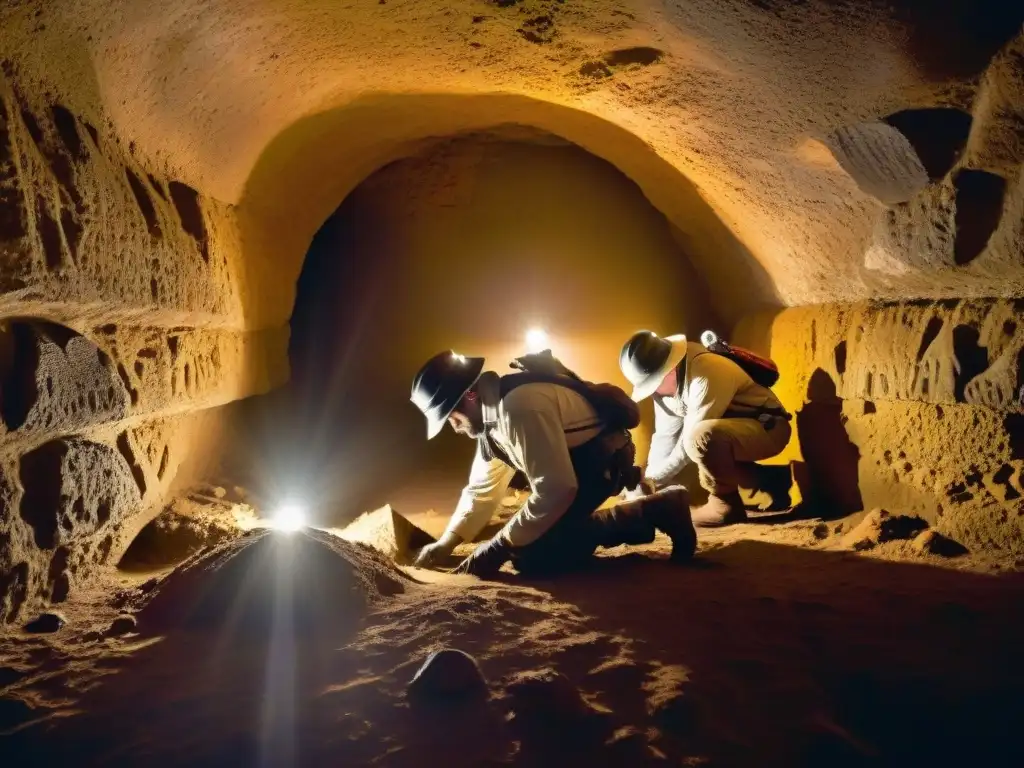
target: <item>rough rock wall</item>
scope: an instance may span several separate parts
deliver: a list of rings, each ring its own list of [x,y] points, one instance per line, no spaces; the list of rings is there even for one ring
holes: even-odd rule
[[[738,303],[808,304],[882,297],[1022,294],[1024,274],[1013,253],[1019,246],[1019,152],[1022,4],[999,0],[785,1],[779,0],[472,0],[454,5],[441,0],[336,3],[317,0],[161,0],[130,4],[120,0],[25,0],[4,12],[4,37],[14,59],[80,111],[102,103],[116,132],[152,167],[243,210],[242,231],[252,285],[243,295],[254,321],[273,328],[288,318],[304,251],[319,226],[362,179],[424,138],[518,121],[565,137],[624,169],[680,230],[723,311]],[[977,210],[988,223],[964,237],[954,210]],[[949,268],[938,275],[932,261]]]
[[[744,322],[739,338],[763,349],[769,347],[783,374],[776,388],[796,419],[796,438],[779,461],[794,461],[794,476],[805,500],[830,515],[882,506],[900,513],[917,514],[969,547],[992,547],[1024,554],[1024,304],[1019,300],[951,300],[818,306],[785,310],[773,320],[755,316]],[[769,345],[755,338],[769,328]]]
[[[97,566],[117,557],[138,529],[160,508],[168,492],[201,469],[216,438],[216,417],[205,410],[267,388],[280,379],[285,349],[283,333],[245,333],[232,261],[237,251],[231,211],[178,182],[152,176],[112,139],[59,104],[19,88],[13,71],[0,77],[0,336],[0,620],[11,620],[39,602],[61,602]]]

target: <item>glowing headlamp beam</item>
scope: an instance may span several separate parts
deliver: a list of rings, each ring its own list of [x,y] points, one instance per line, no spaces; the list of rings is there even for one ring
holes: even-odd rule
[[[527,331],[525,338],[526,345],[528,353],[538,353],[550,347],[548,335],[542,328],[532,328]]]
[[[306,526],[306,515],[304,510],[299,506],[295,504],[284,504],[276,510],[271,518],[271,526],[275,529],[284,532],[294,532]]]

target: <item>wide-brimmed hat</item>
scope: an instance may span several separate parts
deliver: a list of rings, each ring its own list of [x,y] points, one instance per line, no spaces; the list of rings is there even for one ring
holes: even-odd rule
[[[673,370],[685,358],[687,347],[687,338],[683,335],[661,337],[650,331],[644,330],[633,334],[623,346],[620,353],[620,368],[627,379],[633,386],[632,399],[636,402],[640,402],[653,394],[661,384],[667,374]]]
[[[448,418],[465,395],[480,377],[485,362],[485,358],[464,356],[449,350],[436,355],[427,362],[414,377],[410,399],[426,417],[428,439],[434,438],[443,428]]]

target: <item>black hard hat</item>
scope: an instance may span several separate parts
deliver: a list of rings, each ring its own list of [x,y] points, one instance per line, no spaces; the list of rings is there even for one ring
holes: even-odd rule
[[[466,357],[449,350],[435,355],[419,370],[413,381],[410,399],[428,419],[428,439],[434,438],[441,430],[452,412],[464,396],[477,381],[483,369],[484,358]]]
[[[667,374],[685,358],[687,346],[686,336],[678,335],[663,338],[650,331],[644,330],[633,334],[621,349],[619,363],[622,373],[633,386],[632,399],[638,403],[653,394],[661,384]]]

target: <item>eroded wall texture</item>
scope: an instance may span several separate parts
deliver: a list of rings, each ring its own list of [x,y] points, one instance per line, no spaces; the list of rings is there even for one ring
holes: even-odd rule
[[[783,374],[776,388],[788,409],[795,414],[795,437],[787,451],[771,463],[791,463],[799,494],[813,512],[833,517],[876,507],[920,517],[971,548],[1024,553],[1024,323],[1021,300],[963,300],[951,299],[814,306],[787,310],[775,317],[750,318],[740,337],[772,353]],[[770,333],[770,342],[758,344],[755,333]]]
[[[94,569],[115,560],[176,486],[187,485],[212,460],[205,451],[216,442],[217,418],[210,409],[268,387],[275,381],[266,361],[268,349],[280,359],[286,347],[280,333],[248,334],[238,305],[236,228],[229,207],[205,199],[187,185],[149,174],[111,138],[58,103],[22,90],[10,74],[0,77],[0,369],[0,619],[11,620],[33,605],[62,602]]]
[[[175,486],[190,482],[217,447],[218,408],[286,380],[288,327],[306,254],[317,231],[363,181],[390,163],[417,155],[446,137],[516,125],[565,140],[625,173],[667,223],[671,243],[649,240],[650,277],[616,286],[638,308],[646,297],[659,313],[586,314],[593,360],[614,361],[620,339],[643,324],[668,333],[690,316],[659,314],[669,293],[692,301],[690,272],[703,282],[709,314],[725,329],[766,309],[792,308],[752,333],[781,357],[787,401],[797,410],[821,402],[818,431],[844,431],[857,452],[857,493],[807,449],[791,455],[828,480],[799,480],[841,510],[884,497],[932,516],[973,542],[1010,547],[1017,512],[1019,433],[1008,367],[1024,288],[1024,33],[1024,5],[997,0],[787,3],[774,0],[492,0],[338,3],[301,0],[19,0],[0,9],[0,336],[0,599],[7,619],[75,589],[94,563],[112,559]],[[453,214],[476,198],[468,173],[456,184],[421,187],[436,198],[434,217],[415,220],[422,259],[456,259]],[[467,324],[447,293],[433,308],[441,347]],[[570,265],[561,242],[531,272],[539,283],[561,285]],[[606,211],[586,224],[608,235],[594,247],[621,246]],[[565,214],[596,194],[589,186],[551,204]],[[953,424],[958,445],[939,454],[937,435]],[[856,338],[860,326],[886,339],[880,351]],[[432,273],[426,260],[409,269],[421,280]],[[606,297],[606,274],[587,289]],[[908,301],[906,310],[865,304]],[[793,451],[813,443],[805,428]]]

